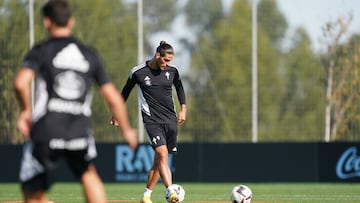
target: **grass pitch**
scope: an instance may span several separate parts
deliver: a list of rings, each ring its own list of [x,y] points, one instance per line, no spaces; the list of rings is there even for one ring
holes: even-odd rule
[[[339,203],[360,203],[360,183],[241,183],[250,187],[253,192],[253,196],[252,203],[316,203],[328,202]],[[230,191],[237,183],[177,183],[182,185],[186,192],[184,203],[231,203],[230,198]],[[105,186],[108,202],[128,203],[139,202],[146,183],[107,183]],[[84,201],[80,184],[76,183],[56,183],[48,193],[48,198],[56,203],[79,203]],[[17,183],[0,183],[0,203],[21,203],[21,192]],[[166,203],[164,196],[164,188],[160,182],[153,192],[152,197],[153,203]]]

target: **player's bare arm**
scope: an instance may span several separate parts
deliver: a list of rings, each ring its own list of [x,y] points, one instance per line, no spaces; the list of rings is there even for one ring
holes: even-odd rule
[[[122,133],[122,135],[128,143],[131,148],[134,149],[136,148],[138,143],[137,140],[137,131],[131,127],[128,119],[128,115],[123,97],[120,94],[112,83],[106,83],[99,88],[101,92],[105,98],[109,106],[113,116],[117,123]]]
[[[31,115],[32,111],[31,102],[31,82],[34,76],[34,71],[28,68],[22,68],[18,73],[16,76],[15,80],[14,85],[18,100],[21,106],[21,112],[17,122],[17,127],[24,137],[26,139],[30,138],[29,137],[31,126]]]

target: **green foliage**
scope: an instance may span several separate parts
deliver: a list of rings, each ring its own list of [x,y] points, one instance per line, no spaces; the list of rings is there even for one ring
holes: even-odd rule
[[[330,140],[338,140],[355,141],[359,139],[358,131],[360,127],[360,106],[358,102],[360,98],[360,74],[359,76],[360,66],[359,60],[360,54],[360,35],[353,35],[347,43],[339,43],[340,38],[344,37],[344,33],[342,31],[348,28],[340,22],[332,25],[336,27],[328,27],[327,34],[331,34],[333,32],[337,33],[338,38],[331,38],[332,43],[327,46],[329,51],[322,56],[324,68],[328,77],[326,79],[332,81],[331,86],[327,87],[331,89],[331,94],[327,104],[331,110],[331,125]],[[339,26],[339,30],[334,29]]]
[[[251,14],[250,5],[245,1],[236,1],[233,6],[231,14],[226,18],[217,20],[210,29],[212,32],[201,37],[197,47],[193,55],[193,68],[189,80],[193,80],[194,85],[191,87],[199,86],[199,88],[192,88],[190,94],[197,98],[192,104],[195,112],[190,112],[192,118],[200,118],[194,122],[198,124],[202,118],[207,118],[205,124],[201,126],[203,133],[206,128],[203,141],[221,140],[226,142],[231,141],[251,141],[251,90],[252,92],[251,79],[251,52],[252,48],[251,39]],[[278,109],[277,103],[280,86],[279,69],[279,58],[276,49],[274,49],[266,32],[260,29],[259,36],[259,61],[258,65],[259,85],[259,106],[261,110],[259,117],[260,129],[261,137],[272,136],[268,132],[275,131],[274,117]]]
[[[133,37],[136,32],[136,25],[134,17],[128,14],[133,13],[130,6],[127,11],[121,1],[111,0],[104,1],[102,0],[94,0],[90,3],[86,1],[78,1],[72,0],[73,13],[76,20],[74,35],[81,40],[95,48],[102,57],[108,72],[115,84],[119,86],[124,84],[130,69],[136,62],[136,39]],[[0,142],[9,142],[16,143],[22,141],[21,137],[17,132],[15,123],[18,109],[13,89],[13,79],[20,65],[22,59],[29,48],[29,26],[27,9],[28,7],[27,2],[17,0],[15,1],[1,1],[0,14],[0,20],[2,27],[0,30],[0,53],[1,57],[0,82],[0,104],[3,110],[0,115],[0,123],[1,131]],[[119,134],[108,122],[111,115],[99,92],[95,89],[93,104],[93,110],[92,125],[97,139],[101,141],[110,141],[119,140]],[[36,1],[34,5],[35,18],[35,42],[43,40],[47,35],[46,31],[42,26],[42,18],[39,10],[45,1]],[[137,117],[133,117],[134,122]]]
[[[359,141],[360,112],[359,101],[359,36],[355,35],[341,43],[333,43],[321,56],[321,65],[319,54],[312,50],[309,37],[304,29],[297,29],[288,50],[281,50],[281,44],[288,26],[285,18],[278,8],[275,0],[265,0],[258,3],[258,73],[258,141],[322,141],[324,132],[326,101],[331,101],[332,114],[331,121],[332,140]],[[190,40],[183,38],[178,41],[190,52],[191,66],[183,76],[183,81],[186,87],[188,116],[185,124],[180,129],[180,142],[251,142],[252,122],[251,102],[252,94],[252,43],[251,6],[248,0],[233,1],[230,12],[225,12],[221,0],[205,0],[187,1],[185,5],[169,0],[163,1],[144,1],[144,21],[145,53],[152,55],[154,50],[149,49],[155,45],[146,43],[147,37],[157,32],[162,33],[175,28],[174,19],[180,15],[185,15],[188,28],[192,33],[194,38]],[[75,36],[98,51],[113,82],[121,90],[127,79],[130,69],[137,64],[137,16],[136,3],[124,3],[118,0],[98,0],[84,1],[70,0],[76,22],[74,32]],[[23,0],[0,0],[0,76],[0,107],[3,109],[0,114],[0,143],[20,143],[22,139],[16,129],[16,117],[19,110],[17,105],[12,83],[22,59],[29,48],[28,2]],[[94,87],[92,124],[97,141],[122,141],[116,129],[108,124],[111,115],[97,88]],[[40,8],[46,0],[35,1],[35,41],[37,42],[47,37],[47,32],[42,26]],[[138,107],[137,92],[133,91],[127,102],[130,119],[133,126],[138,125]],[[331,99],[326,100],[325,96],[330,64],[334,65],[334,74]],[[345,24],[342,20],[328,25],[327,29]],[[176,27],[180,32],[182,27]]]
[[[295,43],[293,47],[284,57],[284,78],[286,82],[285,86],[286,88],[285,92],[282,96],[280,104],[279,119],[279,124],[286,127],[280,135],[283,139],[288,139],[302,141],[320,141],[322,140],[324,125],[324,112],[325,108],[324,103],[325,94],[324,82],[324,71],[318,58],[312,51],[309,37],[303,29],[299,29],[295,32],[298,33],[294,40]],[[307,59],[305,60],[298,60],[300,59]]]
[[[15,114],[14,113],[18,111],[15,95],[13,91],[13,80],[15,73],[19,66],[19,61],[30,45],[26,39],[28,35],[28,25],[27,18],[24,18],[27,14],[23,3],[18,1],[1,1],[0,10],[0,24],[2,25],[2,29],[0,29],[0,72],[0,106],[2,110],[0,112],[0,127],[1,131],[0,138],[0,142],[11,143],[15,143],[22,140],[21,137],[16,130]],[[22,36],[26,34],[26,37]]]
[[[106,68],[112,80],[119,89],[125,84],[130,68],[133,67],[137,60],[137,42],[135,36],[137,35],[136,20],[131,14],[133,13],[133,7],[125,8],[121,1],[115,0],[93,0],[91,4],[86,1],[76,1],[72,1],[73,10],[73,14],[76,20],[76,25],[74,31],[74,35],[87,44],[89,44],[95,48],[102,58]],[[98,141],[119,141],[121,138],[115,127],[109,125],[109,120],[111,116],[107,105],[97,89],[95,87],[92,107],[93,115],[91,120],[95,136]],[[134,102],[129,101],[128,104],[130,112],[131,117],[132,122],[136,127],[137,111],[137,105],[134,105]]]
[[[176,12],[176,5],[173,0],[163,0],[159,1],[143,1],[143,4],[144,24],[148,33],[154,33],[158,31],[165,30],[169,28],[170,24],[169,22],[174,19],[177,13]]]
[[[215,23],[224,16],[224,14],[222,8],[221,0],[198,0],[196,1],[189,1],[185,9],[186,9],[187,17],[189,25],[199,27],[200,32],[211,32],[213,28]]]
[[[270,39],[273,43],[274,46],[280,46],[281,41],[285,35],[287,28],[287,24],[286,20],[284,16],[280,11],[278,7],[277,8],[276,0],[264,0],[259,2],[258,9],[258,20],[261,27],[267,34]]]

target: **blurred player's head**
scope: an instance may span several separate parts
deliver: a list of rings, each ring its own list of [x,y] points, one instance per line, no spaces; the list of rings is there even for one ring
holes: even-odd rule
[[[71,11],[70,5],[67,0],[50,0],[43,6],[42,11],[42,12],[44,19],[44,26],[48,29],[52,28],[51,27],[51,26],[62,27],[67,27],[72,28],[72,26],[74,22]]]
[[[161,41],[159,46],[157,47],[155,55],[156,63],[159,68],[163,69],[173,60],[174,54],[174,50],[172,46],[164,41]]]

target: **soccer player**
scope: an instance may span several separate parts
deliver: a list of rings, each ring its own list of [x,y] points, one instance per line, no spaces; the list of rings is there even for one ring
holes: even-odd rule
[[[21,112],[16,125],[25,138],[24,152],[20,170],[20,179],[25,202],[30,203],[48,203],[46,192],[54,182],[54,173],[57,162],[60,158],[64,158],[70,166],[75,175],[79,178],[83,187],[86,201],[92,203],[100,203],[107,202],[103,184],[97,172],[93,161],[97,154],[94,141],[89,124],[91,113],[92,83],[97,84],[111,111],[118,121],[122,135],[132,148],[136,148],[137,144],[136,130],[130,127],[126,108],[124,100],[108,77],[97,53],[80,42],[71,35],[74,19],[71,14],[70,6],[66,0],[50,0],[42,7],[43,21],[44,27],[48,30],[50,37],[32,48],[25,57],[21,68],[16,76],[14,84],[21,108]],[[35,90],[34,99],[31,94],[31,82],[34,77]],[[34,107],[30,101],[34,100]]]
[[[131,69],[127,82],[123,88],[122,92],[123,98],[127,99],[133,87],[137,84],[140,90],[142,117],[149,141],[155,152],[153,165],[149,172],[147,183],[141,203],[152,203],[150,198],[153,189],[161,176],[164,185],[167,189],[172,183],[172,174],[168,165],[168,153],[177,153],[177,125],[185,123],[186,115],[186,111],[185,94],[179,73],[176,67],[170,64],[174,56],[174,50],[172,46],[164,41],[161,41],[153,58]],[[172,94],[172,88],[174,85],[181,108],[178,117],[176,114]],[[171,202],[178,202],[178,197],[174,191],[171,191]],[[116,125],[116,119],[112,119],[111,123]]]

